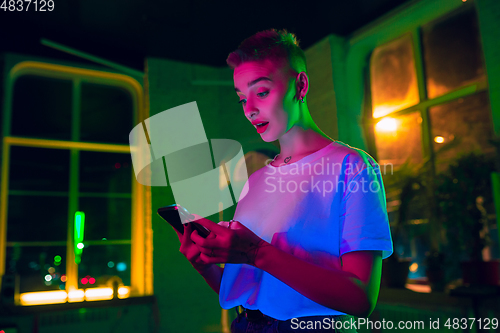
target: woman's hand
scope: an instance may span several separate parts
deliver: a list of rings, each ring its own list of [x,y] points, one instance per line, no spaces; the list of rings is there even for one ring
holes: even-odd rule
[[[254,265],[259,248],[270,245],[238,221],[232,222],[227,222],[223,221],[218,224],[195,214],[195,221],[211,231],[210,235],[206,238],[201,237],[195,229],[191,235],[191,239],[197,248],[198,262],[206,264],[227,263],[244,263]]]
[[[182,234],[174,228],[178,236],[181,245],[179,250],[186,258],[197,271],[197,272],[201,274],[211,265],[205,263],[199,258],[200,252],[198,248],[191,238],[192,233],[193,229],[189,222],[184,225],[184,233]],[[211,233],[208,237],[215,237]]]

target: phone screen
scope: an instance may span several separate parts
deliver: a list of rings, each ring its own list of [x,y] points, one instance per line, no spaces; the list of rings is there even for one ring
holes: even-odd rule
[[[198,234],[204,238],[206,238],[210,232],[209,230],[199,224],[195,222],[188,222],[191,214],[183,207],[177,204],[173,204],[168,206],[159,208],[157,211],[158,215],[170,224],[178,231],[183,235],[184,229],[183,223],[192,223],[192,225],[198,232]]]

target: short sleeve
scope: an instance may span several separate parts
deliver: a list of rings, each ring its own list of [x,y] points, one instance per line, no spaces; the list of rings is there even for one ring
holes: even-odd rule
[[[382,259],[389,257],[393,251],[393,247],[387,211],[386,204],[386,197],[379,165],[376,164],[367,166],[353,177],[345,177],[347,179],[341,204],[340,219],[340,255],[351,251],[370,250],[378,250],[382,251]]]

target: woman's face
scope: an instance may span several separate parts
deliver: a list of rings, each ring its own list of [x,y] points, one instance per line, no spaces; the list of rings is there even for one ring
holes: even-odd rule
[[[254,124],[254,126],[261,136],[264,141],[269,142],[277,140],[289,130],[298,121],[298,103],[294,102],[294,96],[296,95],[295,82],[295,78],[289,72],[287,73],[288,68],[284,69],[271,60],[265,60],[263,61],[243,63],[234,69],[233,75],[236,92],[243,107],[244,113],[247,119],[251,122],[267,122],[269,123],[261,128]]]

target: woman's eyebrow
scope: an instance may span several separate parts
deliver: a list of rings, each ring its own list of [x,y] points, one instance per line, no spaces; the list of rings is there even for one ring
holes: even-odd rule
[[[261,81],[265,80],[267,81],[271,81],[272,83],[272,80],[270,78],[266,77],[260,77],[248,83],[248,87],[250,87]],[[237,88],[235,86],[235,91],[238,92],[242,92]]]

